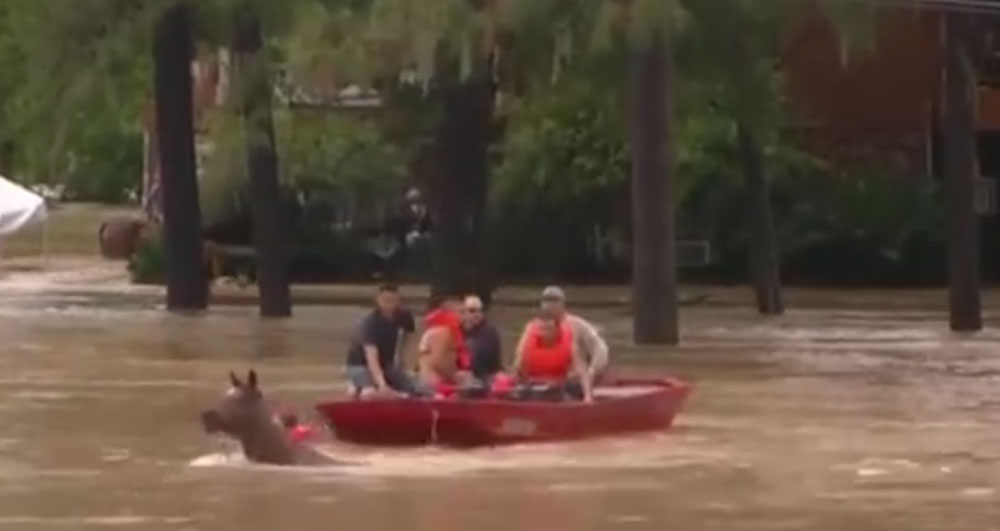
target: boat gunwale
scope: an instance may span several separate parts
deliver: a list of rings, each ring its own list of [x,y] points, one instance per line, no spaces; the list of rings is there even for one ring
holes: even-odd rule
[[[441,398],[381,398],[360,400],[356,399],[340,399],[316,403],[315,409],[326,415],[329,408],[343,409],[351,406],[362,409],[374,408],[387,405],[408,404],[427,406],[439,406],[452,409],[462,406],[502,406],[520,410],[539,410],[595,408],[610,403],[619,404],[636,400],[647,400],[656,395],[669,396],[685,399],[693,389],[693,385],[672,377],[645,378],[626,377],[613,379],[612,385],[602,385],[597,388],[606,387],[615,388],[631,386],[648,386],[651,390],[644,392],[638,392],[632,395],[608,397],[589,403],[578,401],[550,402],[542,401],[521,401],[489,397],[485,398],[461,398],[457,397]]]

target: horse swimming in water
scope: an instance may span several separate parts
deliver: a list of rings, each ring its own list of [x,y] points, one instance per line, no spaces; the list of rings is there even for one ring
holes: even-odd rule
[[[324,454],[307,443],[294,441],[289,435],[287,430],[268,406],[260,389],[256,372],[250,369],[245,382],[230,371],[230,387],[217,404],[201,413],[201,422],[206,433],[222,433],[240,442],[244,454],[248,461],[276,465],[320,465],[347,464]]]

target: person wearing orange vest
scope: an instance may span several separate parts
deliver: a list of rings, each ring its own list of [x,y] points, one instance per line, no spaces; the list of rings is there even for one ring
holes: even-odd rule
[[[460,310],[463,301],[457,297],[447,297],[440,305],[425,316],[426,328],[420,342],[417,367],[419,377],[423,384],[438,390],[439,394],[450,394],[455,385],[464,382],[470,366],[470,356],[464,340]]]
[[[549,312],[543,312],[528,324],[524,339],[519,346],[513,366],[514,372],[521,380],[564,386],[572,380],[578,379],[582,388],[584,401],[591,402],[593,398],[590,380],[587,376],[587,365],[576,350],[572,327],[564,320]]]

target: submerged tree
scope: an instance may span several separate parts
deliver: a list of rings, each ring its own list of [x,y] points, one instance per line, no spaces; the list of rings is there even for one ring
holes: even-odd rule
[[[203,267],[200,206],[196,170],[191,64],[194,51],[190,8],[184,1],[178,1],[164,10],[156,23],[153,34],[154,92],[156,107],[156,135],[159,147],[167,271],[167,307],[171,310],[198,310],[207,307],[207,281]]]
[[[674,96],[673,60],[669,29],[671,6],[657,0],[643,1],[633,2],[631,17],[632,33],[629,65],[630,143],[632,166],[632,195],[633,243],[632,247],[633,331],[634,342],[641,344],[676,344],[679,340],[677,301],[677,269],[675,245],[676,234],[674,208],[674,127],[671,102]]]
[[[234,48],[236,55],[240,113],[244,119],[246,150],[246,168],[249,180],[254,239],[258,260],[258,275],[260,314],[265,317],[286,317],[292,314],[289,284],[289,220],[285,219],[281,203],[271,94],[273,90],[264,49],[264,40],[258,14],[253,5],[247,2],[235,7]]]
[[[430,213],[434,223],[434,266],[431,292],[439,294],[474,292],[490,301],[492,291],[486,270],[483,237],[486,219],[486,204],[489,185],[490,166],[488,158],[490,145],[494,137],[494,105],[496,94],[493,65],[495,56],[488,36],[480,33],[470,45],[474,49],[470,51],[453,50],[441,61],[433,79],[435,97],[439,99],[442,113],[433,133],[433,143],[430,147],[431,161],[423,178],[427,185]],[[463,53],[471,54],[467,59],[460,58]]]
[[[950,327],[956,331],[977,331],[982,328],[977,216],[975,209],[976,147],[975,132],[975,104],[977,96],[977,77],[974,59],[978,55],[977,38],[977,20],[972,14],[955,11],[945,13],[945,51],[943,109],[943,144],[945,203],[948,232],[948,250]]]
[[[785,5],[767,5],[749,0],[698,0],[685,3],[690,21],[680,41],[685,72],[694,77],[689,83],[696,87],[697,96],[691,98],[703,113],[719,113],[732,122],[732,141],[736,148],[744,176],[747,201],[748,224],[751,229],[750,254],[750,278],[754,289],[758,311],[766,315],[781,314],[784,310],[780,281],[779,252],[772,210],[765,147],[776,135],[781,123],[781,90],[778,63],[782,42],[781,33],[794,12]]]

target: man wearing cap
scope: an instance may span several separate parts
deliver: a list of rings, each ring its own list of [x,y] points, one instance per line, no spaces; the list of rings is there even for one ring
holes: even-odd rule
[[[588,365],[587,375],[590,379],[591,384],[599,383],[605,374],[609,363],[609,350],[607,344],[593,325],[581,317],[567,311],[565,292],[557,286],[548,286],[543,291],[541,297],[541,306],[542,310],[553,315],[560,321],[565,321],[572,331],[574,350]],[[517,355],[519,356],[524,352],[526,343],[529,337],[529,329],[526,327],[518,344]]]

